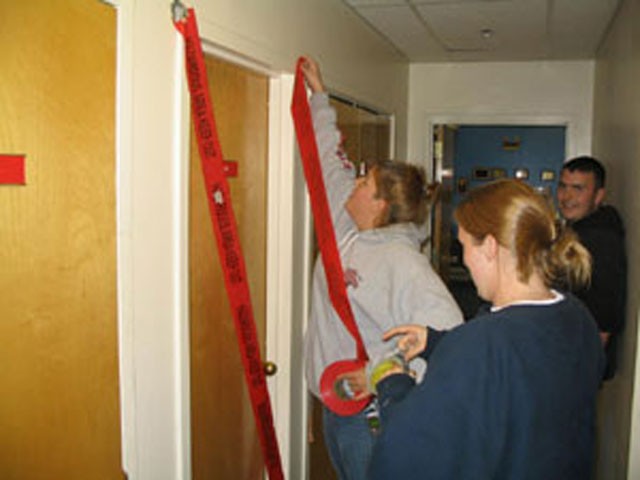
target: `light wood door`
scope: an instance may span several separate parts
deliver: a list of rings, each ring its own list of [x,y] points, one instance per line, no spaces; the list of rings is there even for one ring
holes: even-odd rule
[[[337,120],[342,136],[344,150],[350,160],[358,167],[361,162],[368,163],[378,160],[385,160],[391,158],[390,149],[391,120],[388,115],[378,113],[372,110],[340,98],[331,96],[330,101],[331,106],[336,110]]]
[[[360,117],[358,109],[353,104],[331,96],[330,102],[331,106],[335,109],[340,130],[342,137],[342,146],[348,158],[356,164],[359,164],[361,159],[361,140]]]
[[[190,260],[191,397],[192,439],[192,467],[194,480],[217,479],[260,479],[263,471],[263,462],[240,356],[209,214],[197,148],[192,132],[191,155],[189,232]],[[262,352],[265,347],[266,220],[267,198],[268,79],[264,76],[207,56],[206,63],[212,100],[221,146],[225,159],[237,162],[238,176],[228,178],[249,280],[252,301]]]
[[[26,154],[27,185],[19,186],[0,185],[0,433],[0,478],[5,479],[121,479],[117,328],[115,187],[115,68],[116,10],[96,0],[31,0],[0,2],[0,154],[15,153]]]
[[[360,139],[361,149],[360,153],[361,161],[368,163],[377,160],[387,160],[391,158],[390,147],[390,120],[388,116],[379,114],[363,108],[359,109]]]

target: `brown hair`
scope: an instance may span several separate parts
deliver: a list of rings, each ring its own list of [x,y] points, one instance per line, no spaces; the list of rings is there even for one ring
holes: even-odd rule
[[[561,283],[571,288],[588,283],[591,272],[591,258],[587,250],[579,242],[574,232],[563,228],[557,223],[554,208],[547,199],[528,185],[520,181],[508,179],[496,181],[470,191],[457,208],[454,215],[459,225],[480,243],[488,235],[492,235],[500,245],[510,250],[517,260],[517,269],[521,280],[526,282],[534,271],[541,275],[547,286]]]
[[[424,169],[407,163],[389,160],[375,162],[368,166],[372,171],[375,179],[378,198],[382,198],[389,204],[385,217],[381,219],[380,226],[398,223],[410,222],[420,225],[424,223],[428,216],[430,204],[437,190],[434,185],[427,185]]]

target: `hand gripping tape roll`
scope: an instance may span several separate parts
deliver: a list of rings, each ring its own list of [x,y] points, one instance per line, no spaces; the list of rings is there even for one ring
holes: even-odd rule
[[[371,395],[357,401],[350,398],[350,393],[340,377],[344,374],[365,368],[366,362],[362,360],[353,359],[335,362],[328,366],[323,373],[320,382],[320,391],[323,404],[333,412],[341,416],[347,416],[356,414],[363,410],[371,401]]]

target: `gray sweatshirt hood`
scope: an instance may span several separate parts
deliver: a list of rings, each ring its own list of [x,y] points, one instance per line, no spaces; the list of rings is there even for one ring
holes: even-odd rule
[[[384,227],[369,230],[359,231],[358,236],[360,241],[369,244],[385,243],[393,240],[406,243],[413,248],[419,249],[422,243],[426,238],[426,228],[423,226],[419,227],[412,223],[408,222],[389,225]]]

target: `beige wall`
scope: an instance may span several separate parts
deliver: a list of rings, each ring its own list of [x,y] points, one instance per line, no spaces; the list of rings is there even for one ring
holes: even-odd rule
[[[198,14],[201,34],[206,40],[256,60],[277,71],[291,72],[299,55],[308,54],[317,58],[321,63],[325,82],[331,89],[388,113],[396,114],[399,156],[404,156],[405,141],[408,74],[408,63],[387,43],[382,40],[339,0],[241,0],[204,0],[192,2]]]
[[[118,224],[120,351],[124,463],[131,479],[190,479],[188,371],[186,216],[186,163],[188,156],[188,108],[181,42],[171,22],[170,0],[110,0],[118,9],[118,167]],[[406,140],[408,65],[337,0],[204,0],[187,2],[196,9],[201,36],[208,47],[237,59],[241,58],[272,76],[277,105],[269,115],[277,134],[269,140],[277,170],[291,174],[293,159],[293,139],[289,114],[291,79],[297,56],[310,53],[321,61],[327,86],[366,104],[396,115],[399,156],[404,156]],[[303,198],[304,184],[296,177],[296,198]],[[291,215],[280,224],[292,229]],[[299,448],[304,439],[296,437],[290,442]],[[278,402],[288,394],[275,392]],[[279,212],[292,210],[289,205],[282,205]],[[298,459],[301,452],[292,452],[290,457]],[[281,191],[291,187],[289,183],[280,186]],[[305,214],[296,206],[295,215]],[[294,417],[288,410],[281,416]],[[292,289],[282,288],[277,292],[288,292]],[[289,431],[278,432],[288,438]]]
[[[597,56],[595,83],[593,144],[595,155],[603,160],[607,167],[607,188],[610,201],[619,208],[627,226],[627,246],[629,258],[627,324],[624,334],[623,358],[619,376],[604,388],[601,398],[599,428],[607,442],[600,445],[600,462],[598,472],[598,479],[608,480],[640,478],[640,396],[637,392],[634,397],[633,390],[640,380],[637,353],[637,322],[639,301],[640,267],[640,252],[637,247],[640,237],[640,194],[638,188],[640,177],[640,94],[638,87],[640,73],[640,4],[637,0],[625,0]]]
[[[414,64],[410,66],[409,98],[409,140],[408,153],[410,161],[424,164],[429,168],[431,164],[428,153],[431,149],[429,130],[432,122],[495,124],[568,124],[567,143],[567,156],[590,152],[591,146],[592,99],[594,61],[575,61],[570,62],[534,62]]]

